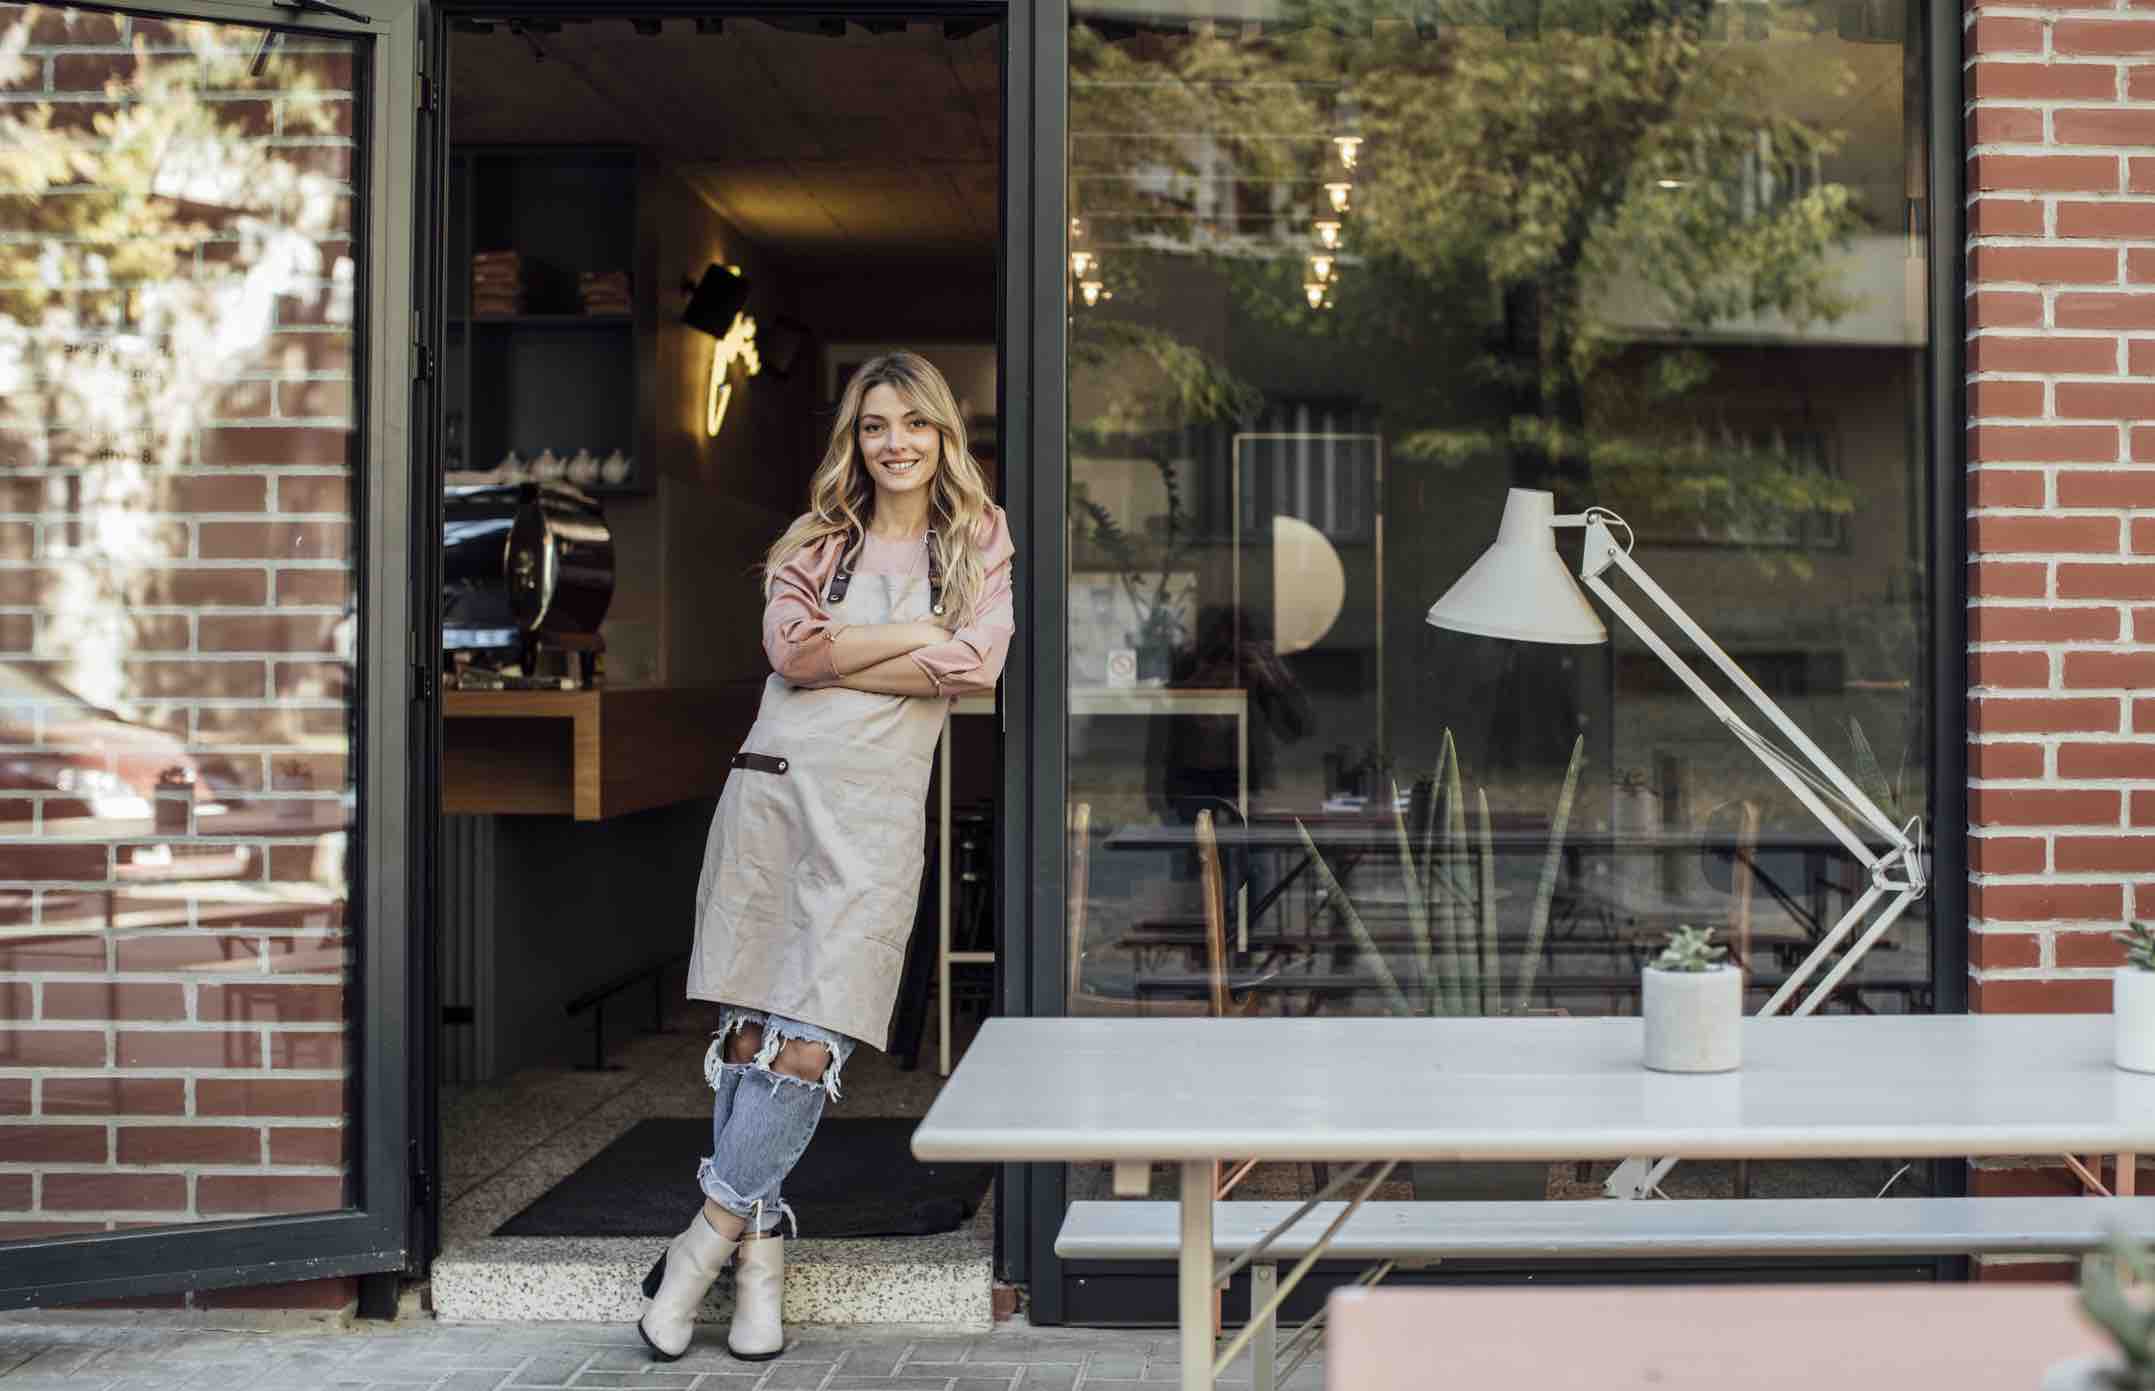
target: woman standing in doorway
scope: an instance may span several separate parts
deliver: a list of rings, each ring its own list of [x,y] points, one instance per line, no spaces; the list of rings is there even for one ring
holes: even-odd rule
[[[1011,543],[1006,517],[989,499],[951,390],[933,365],[905,351],[868,361],[850,380],[811,491],[811,508],[778,539],[765,561],[764,645],[772,666],[756,722],[733,764],[712,824],[699,888],[688,995],[724,1006],[704,1072],[715,1093],[712,1152],[697,1169],[704,1205],[646,1276],[641,1336],[661,1360],[685,1352],[698,1308],[730,1255],[736,1262],[736,1298],[727,1347],[735,1358],[764,1361],[782,1352],[783,1180],[805,1150],[856,1041],[885,1048],[923,870],[926,790],[948,700],[994,687],[1012,635]]]

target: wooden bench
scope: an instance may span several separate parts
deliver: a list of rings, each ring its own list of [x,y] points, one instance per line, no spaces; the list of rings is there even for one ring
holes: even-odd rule
[[[1452,1259],[1815,1258],[1885,1255],[2084,1254],[2101,1246],[2115,1229],[2155,1239],[2155,1198],[2044,1198],[1770,1199],[1728,1200],[1460,1202],[1366,1202],[1349,1217],[1324,1251],[1324,1258],[1375,1263],[1363,1283],[1373,1283],[1391,1269]],[[1054,1247],[1063,1260],[1175,1260],[1179,1249],[1179,1205],[1165,1201],[1080,1201],[1071,1205]],[[1261,1308],[1277,1284],[1278,1265],[1307,1257],[1347,1203],[1321,1203],[1251,1260],[1253,1310]],[[1248,1200],[1213,1205],[1213,1243],[1216,1256],[1235,1258],[1292,1215],[1299,1203]],[[1255,1391],[1271,1391],[1316,1344],[1321,1318],[1282,1343],[1274,1329],[1260,1329],[1251,1346]]]

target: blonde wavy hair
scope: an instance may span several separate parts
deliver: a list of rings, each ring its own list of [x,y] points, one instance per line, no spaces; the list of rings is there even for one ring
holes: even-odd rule
[[[890,385],[906,404],[936,427],[941,439],[941,459],[930,485],[930,526],[944,588],[945,623],[954,628],[971,623],[984,586],[985,565],[977,540],[985,528],[991,504],[982,470],[969,451],[961,411],[947,381],[933,365],[914,353],[901,351],[871,359],[854,373],[841,398],[826,451],[811,484],[810,510],[779,537],[764,560],[766,599],[770,574],[800,552],[834,537],[864,537],[874,508],[875,486],[858,456],[857,429],[865,395],[879,385]]]

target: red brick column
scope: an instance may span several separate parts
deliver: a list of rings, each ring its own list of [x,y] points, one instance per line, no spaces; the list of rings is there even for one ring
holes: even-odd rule
[[[2109,1008],[2108,968],[2122,958],[2108,934],[2127,916],[2155,916],[2155,696],[2140,696],[2154,682],[2155,568],[2155,0],[1974,3],[1966,10],[1970,668],[1970,1006],[1977,1011],[2083,1011]],[[2079,1191],[2061,1166],[2036,1161],[1978,1169],[1977,1192]]]

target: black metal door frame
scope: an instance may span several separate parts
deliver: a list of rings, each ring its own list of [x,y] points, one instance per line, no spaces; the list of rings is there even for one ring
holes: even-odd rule
[[[419,105],[423,0],[348,0],[337,14],[307,12],[268,0],[160,0],[146,4],[77,6],[168,19],[251,25],[353,40],[368,80],[355,126],[367,139],[353,174],[364,222],[360,234],[359,319],[353,546],[359,617],[351,762],[358,793],[350,835],[350,918],[358,952],[347,985],[354,1047],[350,1203],[341,1210],[85,1234],[9,1245],[0,1266],[0,1309],[52,1306],[193,1290],[378,1274],[404,1268],[411,1257],[416,1113],[409,1080],[411,958],[420,880],[404,857],[416,803],[411,754],[425,691],[412,657],[410,472],[403,453],[424,410],[416,387],[416,269],[409,260],[418,146],[425,117]]]
[[[1027,456],[1043,442],[1033,395],[1043,382],[1061,395],[1061,242],[1059,218],[1045,224],[1054,244],[1045,281],[1034,272],[1042,238],[1038,199],[1044,187],[1061,203],[1061,156],[1043,168],[1034,156],[1034,93],[1045,85],[1060,98],[1061,82],[1036,83],[1035,36],[1046,27],[1038,14],[1059,5],[1025,0],[851,0],[839,4],[803,0],[640,0],[631,7],[618,0],[439,0],[429,29],[441,88],[428,185],[429,207],[419,225],[430,290],[422,330],[437,359],[444,339],[445,267],[439,254],[446,224],[447,128],[455,81],[447,63],[449,26],[456,17],[583,17],[631,10],[639,17],[740,17],[795,15],[853,19],[990,19],[1003,26],[998,343],[999,436],[1004,442],[1004,506],[1018,523],[1015,603],[1026,614],[1043,600],[1062,605],[1060,582],[1035,587],[1033,574],[1062,574],[1059,552],[1050,563],[1027,547],[1042,531],[1034,516],[1039,498],[1061,509],[1061,410],[1045,413],[1055,427],[1045,434],[1054,452],[1037,464]],[[1031,920],[1027,911],[1011,911],[1009,866],[1031,859],[1029,755],[1029,625],[1021,621],[1000,689],[1001,832],[996,842],[998,899],[996,999],[1006,1013],[1032,1012],[1030,932],[1008,929]],[[422,1118],[417,1128],[419,1164],[425,1173],[440,1173],[437,1064],[440,1010],[433,947],[440,906],[432,856],[439,834],[438,793],[426,804],[413,862],[425,876],[418,898],[430,908],[414,951],[425,980],[414,984],[410,1088]],[[1023,1281],[1034,1222],[1008,1220],[1034,1185],[1026,1166],[1004,1166],[997,1224],[997,1269],[1002,1278]],[[414,453],[414,535],[437,538],[415,570],[419,595],[438,594],[440,491],[432,444]],[[419,1218],[418,1270],[438,1251],[439,1186],[428,1184]],[[438,709],[415,748],[415,762],[435,788],[440,733]],[[418,606],[420,653],[438,651],[438,605]],[[1036,324],[1054,328],[1052,360],[1043,365]],[[1054,311],[1041,318],[1042,286],[1053,295]],[[439,404],[430,411],[427,429],[439,439]],[[1048,458],[1054,459],[1053,484],[1040,481]]]

